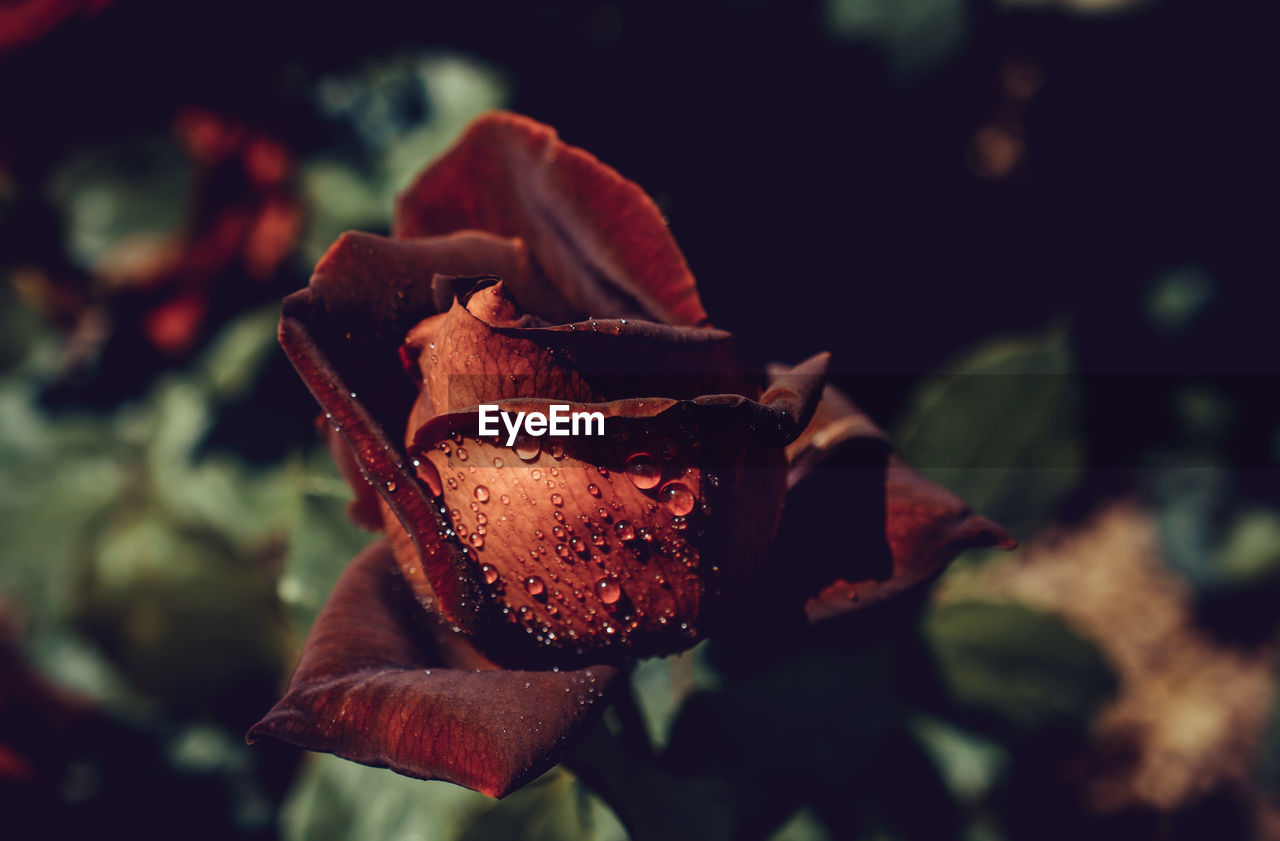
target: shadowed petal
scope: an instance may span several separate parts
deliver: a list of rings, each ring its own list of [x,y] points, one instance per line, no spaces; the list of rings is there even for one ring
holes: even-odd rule
[[[559,295],[521,301],[528,311],[557,324],[587,317],[636,318],[690,326],[707,322],[693,278],[657,207],[641,188],[583,150],[562,143],[552,128],[511,113],[493,113],[476,120],[452,150],[425,170],[398,199],[393,230],[396,237],[433,236],[472,228],[523,239],[533,258]]]
[[[402,592],[387,545],[378,541],[356,558],[343,574],[312,629],[286,696],[249,733],[249,741],[270,737],[418,778],[446,780],[499,798],[553,766],[568,745],[602,710],[605,691],[618,673],[608,665],[572,671],[506,671],[494,669],[458,636],[438,637],[443,629]]]
[[[892,452],[882,431],[839,392],[829,386],[807,429],[788,449],[790,469],[787,508],[768,566],[775,572],[765,579],[791,581],[811,623],[879,602],[936,575],[963,550],[988,546],[1013,547],[1014,541],[999,525],[974,513],[960,498],[918,473]]]
[[[500,271],[518,275],[527,269],[518,242],[475,232],[404,243],[362,234],[346,234],[338,240],[320,261],[308,287],[285,298],[279,341],[334,429],[354,458],[337,460],[350,480],[352,463],[413,537],[429,581],[446,606],[466,603],[471,593],[462,560],[441,541],[423,541],[420,536],[434,533],[445,525],[402,455],[402,432],[419,389],[402,367],[400,353],[406,334],[433,310],[432,277],[437,274],[456,275]],[[352,514],[363,526],[375,525],[373,498],[357,479]],[[464,627],[471,627],[466,613],[448,617]]]

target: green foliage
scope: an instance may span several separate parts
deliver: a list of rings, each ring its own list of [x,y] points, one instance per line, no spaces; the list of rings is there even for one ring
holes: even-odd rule
[[[1061,728],[1084,728],[1092,714],[1112,695],[1116,686],[1115,677],[1098,650],[1055,617],[1012,603],[967,602],[941,606],[927,614],[923,627],[925,639],[937,664],[938,674],[947,695],[962,712],[973,716],[976,722],[1001,736],[1026,737]]]
[[[497,74],[478,64],[445,54],[410,54],[372,63],[359,72],[329,76],[318,81],[317,93],[320,111],[343,127],[353,140],[349,146],[326,151],[303,162],[302,185],[310,212],[300,254],[307,268],[315,264],[334,240],[345,230],[381,231],[389,228],[395,195],[406,187],[421,168],[446,150],[467,123],[484,111],[500,107],[507,95]]]
[[[556,769],[500,802],[447,783],[419,781],[322,755],[311,758],[285,805],[282,822],[284,841],[485,841],[620,841],[627,837],[611,813],[568,772]]]
[[[128,138],[115,144],[87,148],[69,158],[52,177],[49,189],[51,202],[61,210],[66,220],[67,253],[81,268],[90,269],[114,249],[144,241],[156,242],[174,233],[187,211],[185,203],[194,183],[194,174],[188,158],[176,141],[164,135]]]
[[[830,32],[843,40],[872,44],[884,53],[894,71],[905,77],[913,77],[937,68],[951,58],[963,44],[968,28],[968,10],[963,0],[827,0],[825,6],[827,25]]]
[[[925,380],[908,406],[894,441],[907,459],[929,477],[951,489],[980,512],[1007,526],[1017,538],[1025,539],[1052,516],[1059,502],[1077,484],[1085,455],[1079,423],[1080,393],[1072,372],[1071,354],[1064,335],[1054,332],[1033,339],[990,343],[964,356],[943,375]]]

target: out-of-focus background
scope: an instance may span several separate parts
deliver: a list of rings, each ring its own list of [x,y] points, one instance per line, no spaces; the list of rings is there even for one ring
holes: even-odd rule
[[[150,0],[0,0],[0,797],[6,836],[273,839],[623,839],[628,833],[608,805],[561,769],[503,801],[267,744],[246,748],[242,733],[276,700],[314,615],[343,564],[370,539],[342,517],[348,493],[315,436],[314,406],[273,341],[279,306],[341,230],[388,231],[393,195],[480,111],[505,106],[543,121],[639,183],[659,202],[698,279],[707,308],[759,364],[833,350],[837,382],[890,431],[908,458],[1017,534],[1017,552],[966,555],[931,589],[843,622],[820,650],[745,652],[711,644],[637,668],[635,690],[658,756],[636,793],[693,839],[1280,839],[1280,424],[1276,330],[1274,18],[1264,0],[798,0],[405,4],[374,0],[339,12],[300,2],[179,4]],[[839,532],[821,525],[790,538],[807,551],[840,551]]]

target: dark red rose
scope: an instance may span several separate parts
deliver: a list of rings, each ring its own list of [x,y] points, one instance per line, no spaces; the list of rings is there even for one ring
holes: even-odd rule
[[[477,120],[454,149],[426,170],[398,201],[393,239],[347,233],[323,257],[308,287],[285,300],[280,342],[329,418],[331,450],[356,492],[352,518],[387,535],[351,563],[317,621],[286,696],[251,732],[419,777],[446,779],[498,797],[545,771],[600,710],[624,663],[639,656],[679,651],[733,621],[735,607],[759,596],[762,581],[778,593],[771,610],[818,621],[894,593],[934,574],[963,548],[1009,542],[1002,530],[892,458],[881,433],[848,402],[823,387],[827,356],[755,378],[737,364],[732,335],[710,326],[690,272],[655,205],[637,186],[537,123],[506,113]],[[848,535],[793,557],[770,556],[788,489],[828,458],[856,460],[864,479],[856,506],[843,511]],[[479,404],[546,414],[554,403],[605,415],[605,435],[508,439],[480,433]]]

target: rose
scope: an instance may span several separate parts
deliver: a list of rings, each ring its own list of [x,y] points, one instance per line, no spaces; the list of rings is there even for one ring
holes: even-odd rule
[[[330,447],[357,494],[350,511],[357,521],[388,534],[351,563],[316,622],[286,696],[251,732],[419,777],[446,779],[498,797],[543,772],[594,717],[627,659],[686,648],[710,631],[732,626],[742,606],[759,599],[779,626],[792,616],[817,622],[877,600],[929,577],[967,546],[1009,542],[1006,534],[893,458],[880,432],[846,400],[823,386],[825,354],[759,381],[736,366],[731,335],[709,326],[690,273],[655,206],[638,187],[533,121],[500,113],[477,120],[454,149],[425,171],[399,199],[393,239],[349,233],[329,249],[307,288],[286,299],[280,341],[330,421]],[[556,401],[607,415],[607,436],[503,441],[478,434],[478,404],[545,413]],[[859,509],[840,512],[843,532],[794,559],[782,544],[769,556],[787,488],[807,477],[810,487],[840,479],[822,493],[828,505],[857,497]],[[856,473],[815,470],[827,459],[854,464]]]

